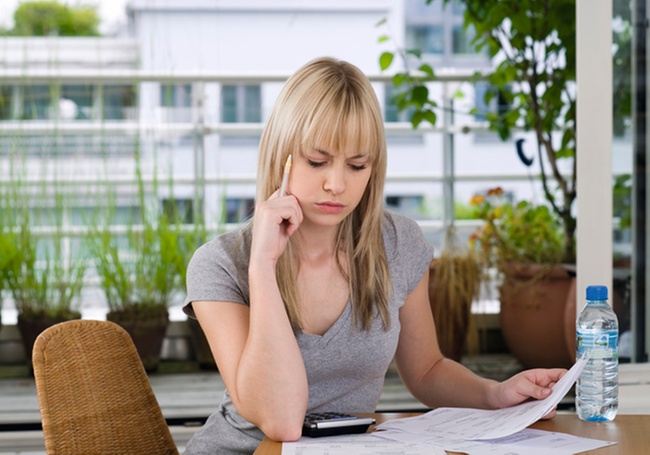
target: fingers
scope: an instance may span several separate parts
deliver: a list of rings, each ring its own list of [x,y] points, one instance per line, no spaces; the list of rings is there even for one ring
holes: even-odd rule
[[[303,219],[302,211],[296,198],[290,195],[280,198],[277,191],[267,200],[256,204],[253,226],[253,242],[251,254],[257,260],[267,260],[275,261],[280,257],[286,247],[289,237],[297,231]]]

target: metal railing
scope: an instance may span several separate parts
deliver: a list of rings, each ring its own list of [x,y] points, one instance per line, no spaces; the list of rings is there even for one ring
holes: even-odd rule
[[[152,116],[135,109],[128,117],[132,119],[117,121],[85,120],[0,120],[0,147],[7,147],[12,150],[0,150],[0,189],[14,183],[16,176],[9,173],[9,160],[18,156],[25,166],[35,168],[40,160],[56,161],[57,157],[44,155],[26,157],[12,147],[26,137],[94,136],[109,135],[127,136],[139,142],[139,148],[144,142],[155,151],[157,137],[190,137],[193,166],[192,172],[173,172],[171,176],[176,187],[192,187],[194,202],[204,201],[209,188],[221,188],[239,185],[255,187],[255,172],[222,173],[206,172],[205,163],[216,150],[206,151],[205,138],[227,136],[258,137],[263,129],[263,123],[228,123],[205,121],[204,84],[260,84],[285,81],[289,74],[239,74],[188,72],[171,74],[167,73],[132,70],[101,71],[79,70],[8,70],[0,73],[0,85],[52,84],[61,85],[74,83],[93,84],[191,83],[197,88],[191,109],[193,122],[180,123],[158,122],[147,120]],[[441,185],[444,208],[442,218],[418,220],[424,231],[433,235],[432,240],[442,242],[444,228],[450,224],[454,213],[454,188],[458,183],[479,182],[530,182],[531,176],[525,173],[500,173],[462,174],[454,173],[453,162],[455,153],[453,141],[443,140],[441,154],[443,163],[439,172],[425,171],[419,168],[412,172],[390,172],[387,177],[387,183]],[[139,178],[134,171],[130,172],[123,167],[122,172],[86,173],[67,174],[51,170],[44,172],[28,172],[21,177],[21,183],[33,191],[50,188],[73,189],[80,193],[103,185],[135,189],[139,182],[150,188],[157,179],[164,190],[167,176],[155,175],[145,170]],[[485,133],[489,131],[486,123],[466,119],[460,124],[444,121],[435,126],[423,125],[414,131],[410,123],[386,123],[386,134],[392,136],[425,136]],[[88,230],[87,226],[67,224],[61,228],[44,225],[34,226],[34,235],[47,236],[58,232],[71,238],[81,236]],[[466,83],[472,74],[468,73],[440,74],[435,84]],[[477,220],[456,220],[455,224],[466,234],[480,224]],[[234,226],[221,221],[206,225],[209,230],[228,229]],[[391,75],[373,75],[369,78],[376,83],[389,83]],[[117,234],[125,232],[126,226],[118,224],[110,227]],[[444,94],[451,92],[444,87],[440,92]],[[105,155],[97,164],[106,163]],[[440,106],[447,106],[446,100],[441,100]],[[214,219],[204,213],[205,220]],[[65,154],[57,158],[65,161]],[[223,207],[215,207],[218,214]],[[96,280],[91,278],[91,285],[96,284]],[[153,163],[145,163],[151,168]],[[96,158],[89,154],[88,159]]]

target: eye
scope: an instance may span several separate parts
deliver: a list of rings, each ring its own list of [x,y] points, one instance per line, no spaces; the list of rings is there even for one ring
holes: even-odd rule
[[[357,171],[361,171],[367,168],[367,164],[359,165],[353,165],[351,164],[350,166],[352,170]]]
[[[307,160],[309,165],[312,167],[317,168],[321,167],[327,163],[323,161],[321,162],[319,161]]]

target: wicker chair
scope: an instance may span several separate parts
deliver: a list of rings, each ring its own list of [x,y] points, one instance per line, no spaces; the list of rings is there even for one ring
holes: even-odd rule
[[[54,325],[41,333],[35,343],[32,357],[46,449],[48,454],[179,454],[132,340],[126,331],[112,322],[88,320],[75,320]]]

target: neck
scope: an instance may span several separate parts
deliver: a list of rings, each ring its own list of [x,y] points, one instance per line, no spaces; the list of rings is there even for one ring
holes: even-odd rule
[[[297,242],[300,253],[300,257],[302,261],[320,261],[326,258],[336,256],[335,245],[337,226],[327,227],[320,226],[316,227],[302,225],[295,235],[295,241]]]

